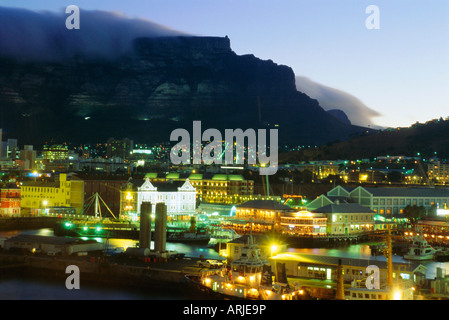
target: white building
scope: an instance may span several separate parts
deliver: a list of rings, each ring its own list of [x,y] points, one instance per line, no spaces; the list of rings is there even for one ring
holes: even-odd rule
[[[195,214],[196,208],[196,190],[192,185],[188,179],[185,181],[174,181],[152,182],[147,178],[144,180],[131,180],[126,183],[121,191],[121,215],[131,215],[135,214],[140,215],[140,208],[143,201],[152,202],[152,213],[155,212],[156,203],[164,203],[167,207],[167,216],[176,219],[180,219]]]

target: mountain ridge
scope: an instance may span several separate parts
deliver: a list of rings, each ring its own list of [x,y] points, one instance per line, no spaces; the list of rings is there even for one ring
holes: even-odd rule
[[[238,55],[232,51],[228,37],[169,36],[171,37],[140,37],[133,40],[133,53],[113,60],[90,59],[80,56],[63,61],[25,62],[4,56],[0,60],[0,126],[4,128],[9,138],[17,138],[27,143],[38,144],[40,140],[70,141],[74,143],[106,141],[110,137],[122,138],[127,137],[142,143],[168,141],[171,131],[178,127],[190,129],[194,120],[201,120],[207,128],[225,129],[230,128],[278,128],[280,144],[322,144],[330,141],[341,140],[373,130],[341,122],[321,108],[319,102],[296,89],[294,72],[290,67],[277,64],[270,60],[262,60],[252,55]]]
[[[418,157],[426,159],[434,157],[442,159],[449,159],[449,117],[444,120],[443,118],[430,120],[425,123],[415,123],[409,127],[401,128],[389,128],[370,135],[356,137],[350,140],[331,143],[315,148],[306,149],[298,152],[284,153],[279,156],[280,162],[291,162],[321,160],[334,160],[343,159],[350,160],[374,158],[378,156],[397,156]]]

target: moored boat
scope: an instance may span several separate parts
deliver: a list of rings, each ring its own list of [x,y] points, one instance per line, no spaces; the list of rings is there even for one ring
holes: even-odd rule
[[[431,260],[434,258],[436,251],[433,247],[430,246],[426,240],[422,237],[416,237],[418,238],[414,239],[409,247],[409,252],[404,255],[404,259],[411,260],[416,260],[420,261],[425,260]]]
[[[434,256],[434,260],[440,262],[448,262],[449,260],[449,248],[439,248],[438,250],[437,248]]]
[[[173,232],[175,233],[170,233],[167,238],[167,242],[176,242],[187,243],[204,244],[208,244],[210,240],[210,235],[206,233],[188,232]]]
[[[261,257],[260,250],[252,241],[251,235],[248,246],[242,253],[239,258],[234,260],[229,264],[220,270],[211,272],[204,272],[201,278],[201,284],[215,292],[228,296],[245,299],[280,300],[286,300],[299,299],[302,291],[286,283],[273,283],[271,268],[269,262]]]

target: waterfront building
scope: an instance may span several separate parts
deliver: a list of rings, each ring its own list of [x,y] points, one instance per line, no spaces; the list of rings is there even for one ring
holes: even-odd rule
[[[21,191],[21,205],[23,214],[34,214],[37,212],[44,212],[48,209],[55,207],[75,208],[77,213],[82,212],[84,204],[84,182],[73,175],[71,176],[61,173],[55,181],[24,181],[20,187]]]
[[[408,205],[411,206],[422,206],[428,210],[433,206],[440,208],[445,208],[449,206],[449,188],[430,188],[408,187],[364,187],[360,186],[355,188],[345,188],[340,185],[330,190],[326,195],[322,195],[308,204],[307,209],[312,211],[324,205],[335,203],[335,201],[356,203],[369,208],[379,215],[390,215],[397,216],[403,213],[404,208]]]
[[[327,234],[327,230],[328,218],[326,214],[320,213],[311,212],[304,210],[291,213],[286,213],[281,216],[281,229],[284,234],[306,236],[321,236]]]
[[[137,220],[140,214],[140,208],[143,201],[152,202],[152,213],[154,213],[156,208],[156,203],[165,203],[167,207],[167,217],[174,220],[190,220],[190,217],[196,213],[196,190],[192,185],[188,179],[184,181],[167,181],[159,182],[155,181],[151,182],[149,178],[135,180],[131,179],[121,188],[120,195],[120,217],[126,219],[130,219]]]
[[[315,213],[319,213],[327,215],[327,234],[331,236],[347,236],[364,234],[374,230],[374,212],[368,208],[355,203],[340,203],[338,202],[324,206],[313,211]]]
[[[15,185],[5,185],[0,191],[0,216],[10,216],[8,217],[20,216],[21,210],[21,195],[20,188]]]
[[[88,240],[76,239],[69,237],[63,237],[45,236],[21,234],[17,236],[0,240],[0,248],[7,250],[13,250],[15,249],[26,250],[31,253],[43,253],[49,255],[71,255],[77,253],[85,253],[91,251],[99,251],[104,249],[104,244],[98,242],[94,240]]]
[[[245,179],[242,175],[232,174],[216,174],[188,173],[184,174],[180,173],[170,173],[166,175],[159,175],[156,173],[150,173],[146,175],[151,181],[165,181],[169,180],[178,181],[184,181],[188,178],[192,185],[197,189],[197,198],[204,203],[227,204],[240,204],[246,201],[257,199],[269,199],[270,197],[265,197],[259,196],[254,194],[254,181]],[[278,197],[272,197],[270,199],[281,199]]]
[[[328,255],[322,255],[308,254],[289,252],[282,252],[268,259],[272,270],[276,270],[282,266],[286,271],[287,277],[302,279],[308,279],[331,280],[326,284],[336,286],[339,264],[343,271],[343,283],[360,282],[364,284],[367,277],[367,267],[373,265],[379,267],[379,280],[382,288],[387,283],[388,273],[388,262],[379,260],[360,259],[341,257],[336,257]],[[393,262],[392,271],[393,281],[395,284],[403,282],[410,282],[414,284],[421,285],[425,280],[426,269],[422,264],[411,262],[403,263],[397,262]]]
[[[251,223],[253,227],[253,231],[257,232],[261,232],[273,230],[277,231],[281,231],[281,216],[295,212],[296,210],[275,200],[252,200],[236,206],[236,210],[235,219],[231,220],[238,233],[242,232],[247,233],[251,228]]]

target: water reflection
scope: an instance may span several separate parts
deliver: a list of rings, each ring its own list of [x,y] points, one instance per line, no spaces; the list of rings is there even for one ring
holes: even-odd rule
[[[291,248],[287,249],[288,252],[331,256],[336,257],[383,261],[387,260],[385,256],[371,256],[371,251],[368,244],[354,244],[352,245],[335,248]],[[202,245],[197,245],[178,243],[173,243],[167,242],[166,249],[170,251],[176,251],[180,253],[184,253],[186,256],[199,258],[201,256],[208,259],[216,259],[220,257],[214,248],[208,248]],[[426,277],[430,279],[434,279],[436,275],[436,267],[443,269],[443,275],[449,274],[449,262],[439,262],[431,261],[413,262],[403,259],[401,256],[393,255],[392,260],[394,262],[410,264],[421,264],[427,267]],[[116,248],[120,248],[124,250],[129,247],[136,247],[139,241],[127,239],[116,239],[94,238],[97,241],[105,245],[104,249],[114,250]],[[40,229],[38,230],[16,231],[6,231],[0,232],[0,238],[7,238],[23,234],[27,234],[47,236],[53,236],[53,229]],[[151,242],[151,248],[154,248],[154,242]]]
[[[187,256],[194,257],[198,257],[202,256],[208,259],[215,259],[219,258],[218,252],[212,248],[208,248],[202,245],[176,243],[166,242],[166,249],[170,251],[176,251],[180,253],[184,253]],[[125,250],[129,247],[136,247],[139,241],[130,239],[102,238],[90,238],[104,244],[104,250],[113,250],[117,248]],[[46,228],[44,229],[22,231],[18,230],[14,231],[6,231],[0,232],[0,239],[9,238],[22,234],[46,236],[54,236],[53,229]],[[154,249],[154,242],[151,242],[151,249]],[[86,236],[81,239],[89,239]]]

